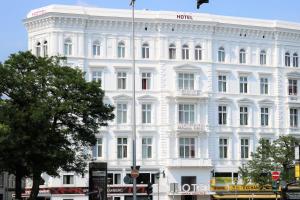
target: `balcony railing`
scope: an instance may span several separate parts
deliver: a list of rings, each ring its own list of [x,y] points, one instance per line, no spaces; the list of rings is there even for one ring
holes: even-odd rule
[[[205,158],[188,158],[190,159],[184,158],[175,158],[171,159],[168,159],[168,161],[167,165],[171,167],[173,166],[176,167],[208,167],[212,166],[211,159]]]
[[[182,123],[178,123],[176,128],[177,128],[178,131],[182,130],[191,131],[203,131],[205,130],[205,126],[202,124],[195,124],[197,123],[190,124]]]

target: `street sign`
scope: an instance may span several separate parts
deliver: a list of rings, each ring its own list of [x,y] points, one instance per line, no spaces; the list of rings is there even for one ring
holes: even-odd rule
[[[272,180],[276,181],[279,180],[280,176],[280,171],[272,171]]]
[[[133,178],[137,178],[139,175],[139,171],[136,169],[132,169],[131,174],[132,179]]]

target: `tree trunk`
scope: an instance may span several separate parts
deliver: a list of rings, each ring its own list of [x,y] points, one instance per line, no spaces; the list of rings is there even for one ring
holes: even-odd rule
[[[34,172],[33,175],[32,180],[33,182],[31,190],[30,196],[28,200],[35,200],[37,198],[39,191],[39,186],[41,182],[41,172]]]
[[[21,166],[19,166],[16,168],[15,181],[15,198],[16,200],[20,200],[22,199],[21,194],[22,196],[22,181],[23,175],[22,171]]]

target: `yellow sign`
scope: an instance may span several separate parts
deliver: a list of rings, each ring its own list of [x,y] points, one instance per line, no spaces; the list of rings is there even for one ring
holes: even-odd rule
[[[228,185],[226,186],[211,186],[211,191],[263,191],[261,190],[266,191],[272,191],[272,190],[271,186],[268,186],[263,189],[262,190],[259,186],[255,185],[245,185],[247,186],[241,185]]]
[[[295,177],[298,178],[300,177],[300,163],[296,163],[295,166]]]

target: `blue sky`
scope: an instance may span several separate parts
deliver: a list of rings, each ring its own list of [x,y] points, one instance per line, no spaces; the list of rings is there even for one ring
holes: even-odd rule
[[[198,11],[196,8],[196,0],[136,0],[137,9],[164,10],[198,12],[208,13],[222,15],[267,19],[273,19],[289,21],[300,23],[300,0],[209,0],[211,3],[203,5]],[[27,49],[27,34],[22,22],[28,12],[33,9],[51,4],[87,5],[92,6],[112,8],[121,8],[128,9],[129,7],[130,0],[2,0],[0,8],[0,25],[1,29],[0,34],[0,42],[1,46],[0,55],[0,61],[3,62],[10,54],[18,51]]]

